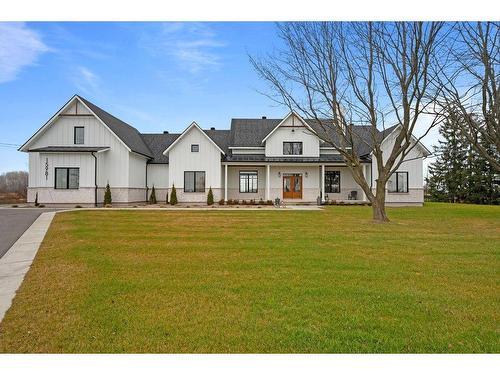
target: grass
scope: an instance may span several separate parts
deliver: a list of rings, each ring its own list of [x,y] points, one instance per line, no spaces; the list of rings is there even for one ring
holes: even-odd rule
[[[499,318],[500,304],[500,207],[428,203],[424,208],[389,208],[392,223],[378,226],[370,222],[370,207],[328,207],[322,211],[81,211],[57,214],[33,265],[0,327],[0,352],[393,352],[500,352]]]

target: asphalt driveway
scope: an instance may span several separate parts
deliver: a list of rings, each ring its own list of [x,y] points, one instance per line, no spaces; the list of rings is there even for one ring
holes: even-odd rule
[[[0,258],[4,255],[17,240],[31,225],[38,217],[42,212],[55,211],[57,210],[48,208],[44,209],[28,208],[0,208]]]

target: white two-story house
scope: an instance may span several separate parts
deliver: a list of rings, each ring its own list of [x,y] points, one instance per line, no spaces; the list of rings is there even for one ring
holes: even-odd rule
[[[19,149],[29,154],[29,176],[28,201],[33,202],[37,196],[38,203],[96,205],[103,204],[105,185],[110,184],[113,203],[129,203],[146,201],[154,185],[158,201],[164,201],[174,185],[180,202],[205,202],[210,187],[216,200],[272,200],[279,198],[288,202],[317,202],[317,199],[342,201],[353,200],[366,201],[365,194],[354,180],[341,155],[325,142],[322,129],[313,121],[304,119],[292,112],[282,119],[232,119],[230,130],[202,129],[194,121],[181,133],[144,134],[76,94]],[[423,201],[423,159],[430,153],[423,145],[418,144],[392,177],[387,186],[387,203],[397,205],[421,205]],[[359,134],[360,142],[356,146],[368,181],[373,183],[377,177],[375,163],[370,152],[367,127],[355,126],[353,130]],[[380,132],[382,148],[388,150],[398,131],[396,127]]]

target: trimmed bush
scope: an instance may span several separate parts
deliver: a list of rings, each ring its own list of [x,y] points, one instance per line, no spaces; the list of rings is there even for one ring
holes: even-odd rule
[[[107,183],[106,188],[104,195],[104,206],[106,206],[111,205],[112,201],[111,191],[110,188],[109,183]]]
[[[266,205],[273,205],[273,204],[272,200],[267,200],[266,203]]]
[[[149,203],[152,204],[156,204],[157,202],[155,189],[154,185],[153,185],[151,193],[149,200]]]
[[[210,186],[207,196],[207,205],[213,205],[214,203],[214,198],[213,193],[211,188]]]
[[[263,199],[260,199],[258,203],[260,205],[265,205],[266,204]]]
[[[255,200],[253,199],[251,199],[249,203],[251,205],[255,205]]]
[[[225,203],[224,199],[220,199],[218,202],[219,205],[224,205]]]
[[[176,192],[175,186],[173,184],[170,198],[170,204],[172,205],[176,205],[178,202]]]
[[[167,189],[166,196],[166,203],[168,206],[169,202],[169,196],[168,191]]]

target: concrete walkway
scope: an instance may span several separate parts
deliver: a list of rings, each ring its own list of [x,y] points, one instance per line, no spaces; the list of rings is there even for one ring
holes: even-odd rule
[[[44,212],[36,220],[12,246],[0,260],[0,323],[6,312],[10,307],[13,299],[32,263],[56,212]]]

